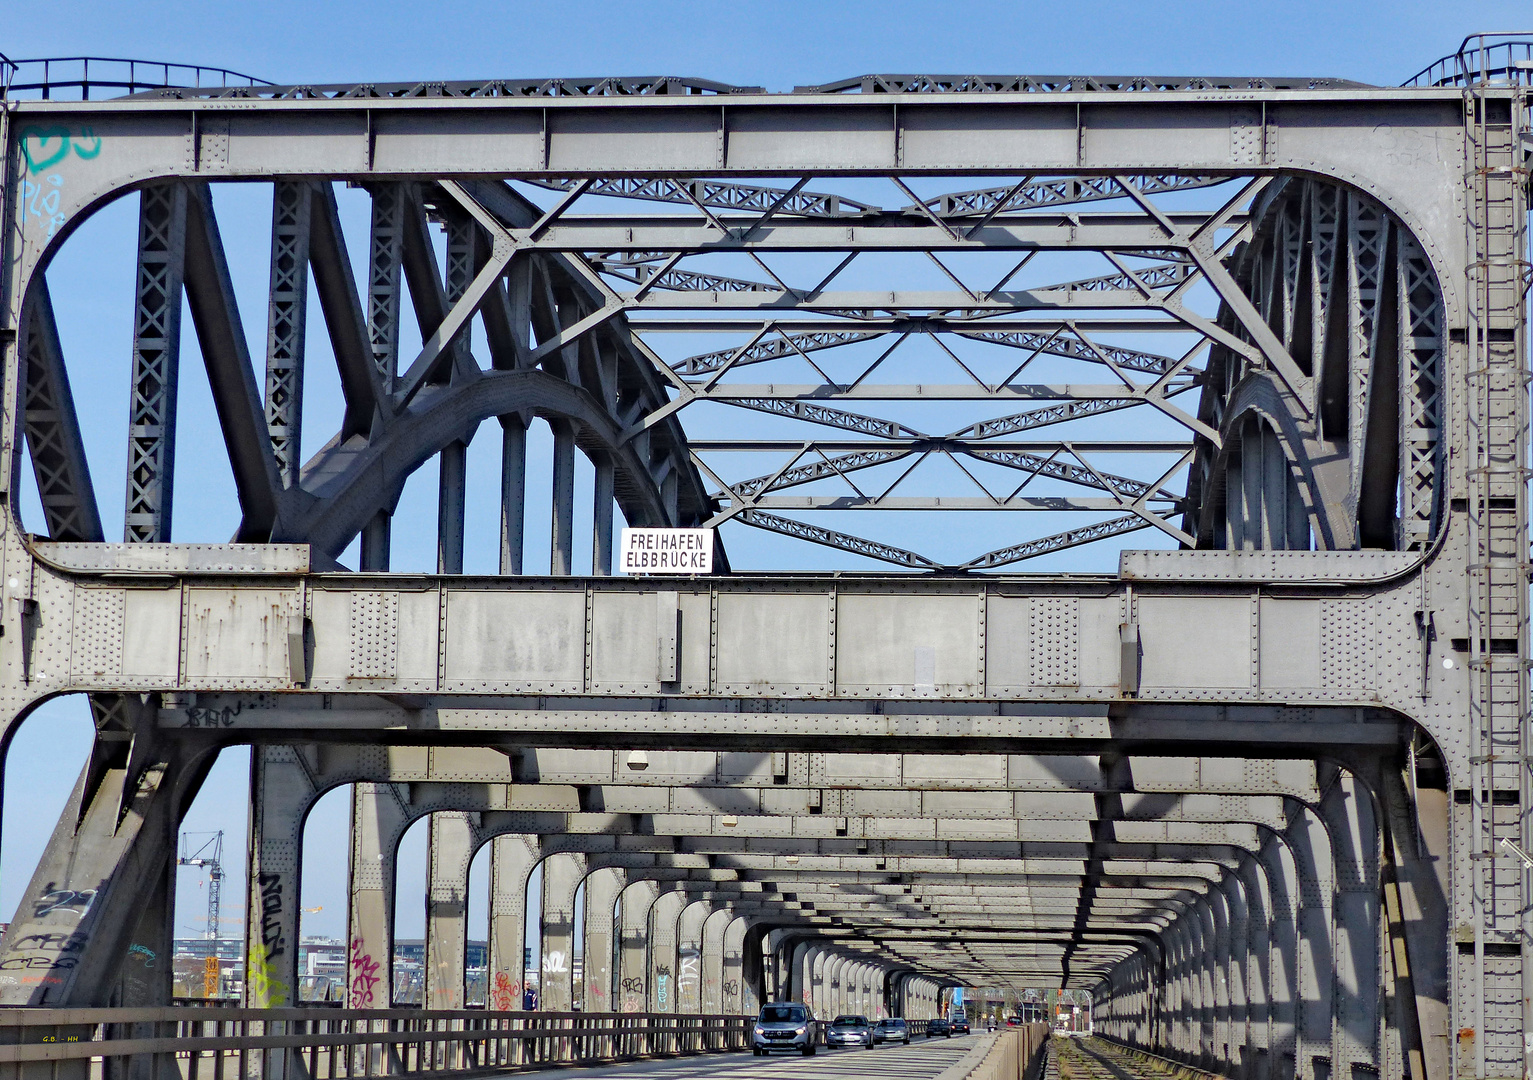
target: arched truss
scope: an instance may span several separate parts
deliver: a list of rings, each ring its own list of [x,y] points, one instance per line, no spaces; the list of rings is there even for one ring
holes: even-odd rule
[[[1445,327],[1441,294],[1425,255],[1413,237],[1377,203],[1363,195],[1313,180],[1290,180],[1272,185],[1252,207],[1252,236],[1231,259],[1233,273],[1252,310],[1223,298],[1218,321],[1241,342],[1252,344],[1266,331],[1292,360],[1296,386],[1284,387],[1254,369],[1240,349],[1217,343],[1211,350],[1199,417],[1219,431],[1220,440],[1201,439],[1189,489],[1187,527],[1201,547],[1275,549],[1290,548],[1420,550],[1436,535],[1442,516]]]
[[[334,559],[362,532],[364,568],[387,569],[387,521],[406,478],[437,453],[443,458],[442,571],[461,571],[463,452],[479,423],[496,416],[505,430],[507,512],[520,499],[526,424],[534,416],[546,419],[555,432],[556,514],[568,516],[573,449],[580,447],[598,469],[598,534],[603,494],[636,526],[689,526],[706,517],[710,506],[676,420],[657,422],[635,437],[625,429],[666,403],[657,372],[621,323],[600,327],[563,346],[546,344],[603,307],[591,273],[577,257],[534,254],[484,275],[496,243],[463,204],[488,205],[508,224],[530,225],[538,210],[504,185],[454,185],[455,200],[433,183],[372,183],[372,215],[367,282],[353,281],[333,186],[323,181],[274,183],[271,276],[264,392],[256,385],[208,185],[173,181],[140,189],[125,540],[168,542],[173,511],[174,449],[183,291],[204,355],[242,511],[237,540],[309,542],[321,560]],[[50,535],[59,540],[98,541],[104,538],[46,282],[38,278],[27,303],[24,427]],[[302,449],[304,342],[311,277],[337,364],[345,406],[343,423],[305,462]],[[402,371],[399,359],[400,304],[411,303],[426,346]],[[464,326],[475,313],[481,317],[489,364],[477,363]],[[520,537],[503,537],[501,572],[520,572]],[[429,230],[435,222],[447,232],[446,267],[439,267]],[[460,301],[470,288],[477,291],[470,311]],[[604,521],[610,559],[611,510]]]
[[[1152,527],[1184,547],[1421,549],[1441,518],[1442,302],[1430,265],[1411,235],[1370,198],[1316,180],[1157,175],[1026,178],[1018,184],[920,197],[895,177],[908,202],[887,208],[828,189],[658,178],[366,182],[372,201],[367,281],[353,281],[332,183],[308,180],[275,182],[265,387],[256,384],[206,183],[156,183],[141,190],[125,539],[168,540],[173,498],[177,342],[184,291],[208,367],[243,514],[237,539],[309,541],[323,564],[362,534],[362,568],[387,569],[387,522],[406,477],[435,455],[442,461],[439,570],[461,571],[464,447],[481,421],[497,416],[504,429],[502,572],[518,573],[526,422],[541,416],[555,429],[555,570],[568,569],[574,447],[597,465],[596,573],[610,566],[611,494],[631,525],[745,524],[912,569],[987,570]],[[102,535],[46,284],[38,279],[27,303],[24,426],[51,536],[88,541]],[[1005,545],[956,560],[819,524],[817,511],[1009,510]],[[345,420],[305,461],[302,397],[307,296],[311,278],[341,376]],[[835,291],[851,262],[896,252],[919,257],[951,290]],[[879,371],[912,338],[962,374],[958,383],[894,383]],[[1018,273],[1039,254],[1078,258],[1085,252],[1111,272],[1017,288]],[[746,412],[735,434],[687,436],[681,421],[706,409]],[[980,289],[961,261],[975,254],[1017,256],[1012,272]],[[398,357],[400,305],[408,298],[426,343],[415,358]],[[807,253],[840,260],[812,283],[768,262]],[[940,428],[909,418],[934,402],[959,403],[974,419]],[[1213,192],[1209,210],[1168,212],[1153,197]],[[1076,514],[1069,529],[1041,534],[1023,521],[1058,510]],[[669,345],[691,333],[730,345],[679,357]],[[941,464],[966,490],[922,487],[921,470]],[[816,373],[810,384],[776,382],[788,365]],[[751,278],[720,273],[724,256],[756,267]],[[431,224],[446,231],[446,265],[437,266]],[[1165,355],[1141,346],[1170,334],[1180,344]],[[1028,365],[1067,373],[1026,383]],[[1157,424],[1182,438],[1132,438]],[[1081,383],[1069,372],[1105,372],[1105,384]],[[641,216],[642,203],[671,204],[666,216]],[[736,475],[768,454],[768,472]],[[1129,212],[1070,211],[1103,202]]]

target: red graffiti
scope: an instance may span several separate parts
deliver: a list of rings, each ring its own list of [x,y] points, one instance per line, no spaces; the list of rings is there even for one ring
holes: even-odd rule
[[[498,1011],[512,1011],[516,1009],[520,995],[520,985],[511,980],[506,972],[496,972],[491,995],[491,1009]]]
[[[354,1008],[366,1008],[375,1006],[375,989],[381,980],[379,973],[380,964],[364,951],[364,940],[358,936],[351,943],[349,958],[353,974],[349,994],[349,1007]]]

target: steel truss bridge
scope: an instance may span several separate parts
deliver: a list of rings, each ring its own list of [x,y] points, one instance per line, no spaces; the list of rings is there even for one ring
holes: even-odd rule
[[[170,1005],[171,915],[177,825],[220,749],[249,744],[253,753],[245,1005],[294,1003],[304,816],[325,791],[352,784],[349,1006],[386,1006],[395,895],[395,848],[411,822],[430,818],[426,1004],[462,1009],[468,866],[490,845],[490,1007],[518,1007],[526,905],[541,905],[544,955],[585,947],[580,1001],[567,971],[544,974],[544,1009],[739,1014],[772,997],[924,1018],[948,985],[1089,989],[1099,1032],[1237,1077],[1522,1077],[1533,1037],[1533,875],[1528,713],[1528,48],[1484,38],[1400,89],[1331,80],[876,76],[779,93],[677,78],[280,87],[202,69],[15,68],[4,114],[1,704],[7,732],[54,695],[89,694],[96,744],[0,949],[0,1002],[44,1009]],[[918,573],[731,573],[668,581],[610,576],[615,508],[631,526],[749,526]],[[83,221],[120,198],[138,204],[132,338],[111,361],[67,355],[46,270]],[[237,493],[241,524],[228,544],[172,543],[179,364],[184,339],[199,347]],[[213,198],[234,183],[269,187],[272,209],[264,379],[248,344]],[[501,436],[497,574],[464,574],[467,443],[492,418]],[[440,469],[437,574],[389,573],[394,511],[409,476]],[[1158,539],[1107,574],[1017,574],[1023,560],[1135,533]],[[98,506],[84,443],[104,429],[128,446],[122,543]],[[309,320],[329,337],[337,426],[302,430]],[[552,501],[528,507],[527,431],[535,420],[553,432]],[[591,575],[574,575],[577,449],[593,473]],[[70,387],[124,386],[128,421],[77,411]],[[523,567],[524,528],[549,523],[551,573]],[[43,518],[29,533],[18,508],[30,472]],[[368,204],[365,242],[343,220],[357,199]]]

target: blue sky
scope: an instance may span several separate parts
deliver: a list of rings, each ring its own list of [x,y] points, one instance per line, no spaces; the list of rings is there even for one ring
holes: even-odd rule
[[[1397,84],[1475,32],[1527,29],[1533,20],[1528,3],[1294,1],[1285,5],[1205,2],[937,3],[672,2],[450,3],[93,3],[10,4],[0,31],[0,51],[14,57],[81,55],[133,57],[226,67],[278,82],[331,82],[607,74],[690,75],[781,90],[869,72],[1236,74],[1337,76],[1386,85]],[[0,847],[0,919],[9,918],[84,757],[89,730],[82,702],[59,702],[46,707],[21,728],[6,764],[3,843]],[[305,908],[305,932],[339,935],[344,931],[346,805],[338,792],[315,809],[306,848]],[[243,848],[248,752],[227,751],[186,824],[189,830],[226,829],[234,862]],[[267,235],[260,208],[232,204],[219,210],[231,257],[242,244],[255,253]],[[195,871],[183,871],[177,932],[200,929],[201,891]],[[110,328],[127,321],[118,298],[123,284],[107,279],[131,267],[104,269],[98,298]],[[107,463],[96,470],[103,499],[120,499],[121,467]],[[405,891],[400,932],[419,934],[422,904]],[[226,883],[226,914],[239,914],[243,874],[236,867]],[[73,271],[78,281],[93,281],[87,244],[79,244]],[[407,852],[404,881],[423,879],[416,836]],[[259,336],[265,307],[259,301],[245,310],[246,331]],[[115,355],[126,363],[128,341],[113,328]],[[206,393],[187,364],[185,394]],[[80,315],[92,314],[89,288],[76,301]],[[117,209],[131,231],[132,207]],[[106,512],[109,537],[120,520]],[[102,232],[123,226],[103,217]]]

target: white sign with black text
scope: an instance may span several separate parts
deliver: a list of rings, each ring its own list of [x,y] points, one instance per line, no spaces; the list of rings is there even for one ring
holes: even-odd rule
[[[631,575],[661,574],[678,575],[706,575],[712,572],[714,533],[712,529],[626,528],[622,528],[619,566],[623,573]]]

